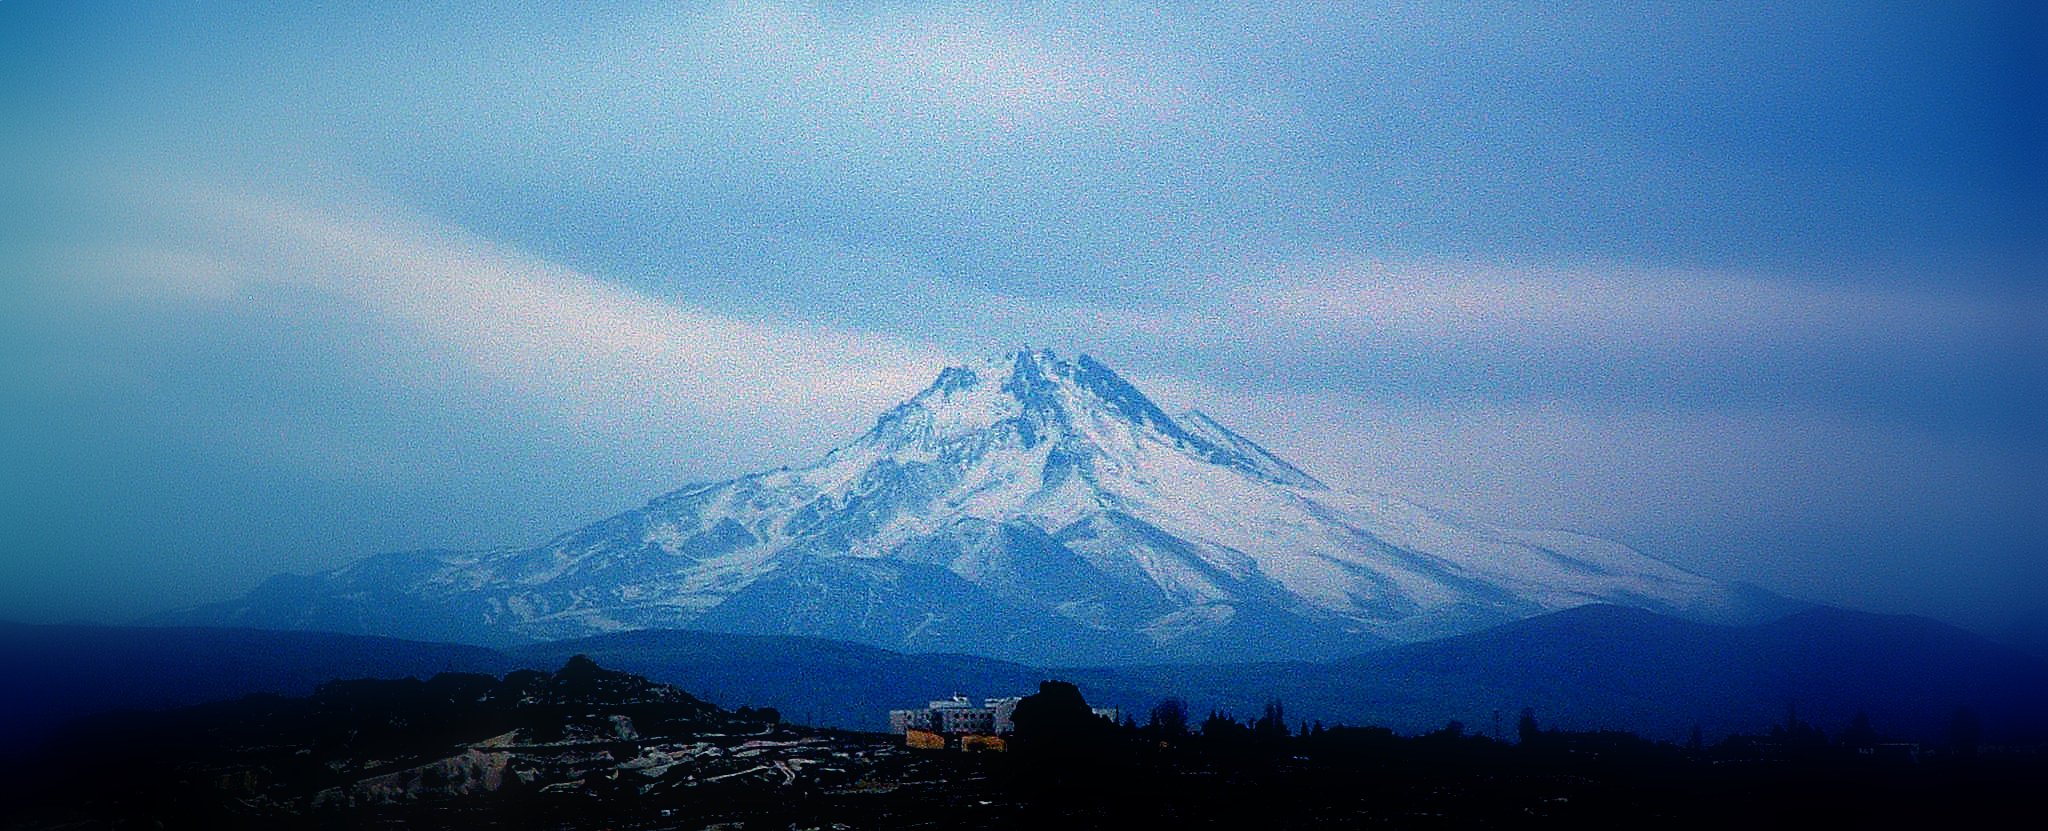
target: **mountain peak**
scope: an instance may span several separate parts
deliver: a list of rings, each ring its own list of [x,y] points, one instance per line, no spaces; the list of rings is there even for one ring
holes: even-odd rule
[[[862,443],[872,447],[936,450],[965,443],[983,447],[1004,442],[991,436],[1012,436],[1027,450],[1049,440],[1061,446],[1067,459],[1105,454],[1126,455],[1138,445],[1165,445],[1202,463],[1224,467],[1274,484],[1318,490],[1328,489],[1323,483],[1197,411],[1176,419],[1106,364],[1084,353],[1069,361],[1050,349],[1025,347],[991,360],[945,368],[925,390],[883,416]]]

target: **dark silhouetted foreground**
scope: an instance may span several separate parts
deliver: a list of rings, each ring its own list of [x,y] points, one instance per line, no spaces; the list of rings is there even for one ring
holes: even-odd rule
[[[21,828],[829,828],[1259,827],[1263,828],[1444,827],[1615,824],[1705,827],[1744,822],[1947,826],[1990,817],[2040,815],[2048,767],[2039,747],[1986,746],[1973,710],[1956,711],[1947,743],[1932,745],[1889,740],[1882,724],[1860,715],[1831,733],[1791,712],[1769,733],[1679,745],[1651,742],[1627,733],[1546,730],[1535,711],[1524,710],[1503,737],[1478,734],[1455,722],[1423,735],[1403,736],[1384,728],[1290,723],[1284,702],[1273,701],[1245,721],[1214,711],[1196,724],[1180,699],[1160,700],[1143,725],[1098,719],[1073,684],[1049,680],[1017,706],[1012,753],[909,750],[898,737],[793,727],[771,710],[724,711],[676,688],[602,668],[579,655],[554,673],[441,674],[427,681],[333,681],[305,699],[266,695],[157,713],[97,717],[70,727],[39,758],[7,774],[6,827]]]

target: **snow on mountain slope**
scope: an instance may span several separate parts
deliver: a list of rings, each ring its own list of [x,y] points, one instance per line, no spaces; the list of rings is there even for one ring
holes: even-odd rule
[[[531,549],[385,555],[314,577],[280,577],[241,600],[187,611],[177,621],[350,631],[497,643],[555,639],[633,628],[678,627],[845,638],[895,649],[966,652],[1047,664],[1332,656],[1363,651],[1387,639],[1427,638],[1597,601],[1702,617],[1735,617],[1741,601],[1728,587],[1609,542],[1558,531],[1524,531],[1462,521],[1386,496],[1338,492],[1197,411],[1172,418],[1112,371],[1085,355],[1073,361],[1027,349],[997,361],[945,370],[930,387],[882,416],[869,432],[811,465],[688,487]]]

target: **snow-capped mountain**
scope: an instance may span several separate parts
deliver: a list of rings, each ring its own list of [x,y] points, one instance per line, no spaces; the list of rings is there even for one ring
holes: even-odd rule
[[[679,628],[826,636],[910,651],[972,653],[1048,664],[1321,657],[1360,652],[1387,639],[1414,640],[1600,601],[1709,619],[1740,614],[1744,593],[1614,543],[1567,532],[1518,530],[1459,520],[1391,497],[1337,491],[1197,411],[1173,417],[1101,363],[1026,349],[995,362],[945,369],[926,390],[888,412],[866,434],[810,465],[691,486],[533,548],[381,555],[321,575],[277,577],[242,599],[181,612],[177,622],[331,630],[489,643],[558,639],[626,629]]]

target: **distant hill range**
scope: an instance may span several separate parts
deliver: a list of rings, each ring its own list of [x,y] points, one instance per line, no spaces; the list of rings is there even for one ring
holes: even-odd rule
[[[519,666],[510,656],[482,647],[330,633],[195,627],[110,627],[79,625],[28,625],[0,623],[0,722],[0,747],[45,734],[65,718],[120,709],[158,709],[233,698],[256,692],[307,695],[320,685],[333,679],[426,677],[448,671],[500,673]]]
[[[1793,717],[1832,733],[1861,712],[1891,738],[1943,742],[1957,708],[1969,708],[2007,740],[2039,741],[2048,737],[2048,662],[1936,621],[1820,607],[1756,626],[1729,627],[1695,623],[1622,607],[1595,605],[1546,615],[1473,634],[1390,648],[1332,664],[1275,663],[1254,671],[1217,667],[1166,667],[1114,673],[1119,682],[1142,688],[1177,688],[1198,707],[1216,706],[1247,714],[1265,698],[1283,699],[1291,713],[1421,731],[1459,719],[1469,730],[1491,731],[1498,711],[1503,730],[1511,731],[1522,707],[1533,708],[1542,723],[1574,729],[1624,729],[1655,739],[1681,740],[1697,725],[1709,739],[1730,733],[1760,731]]]
[[[1436,638],[1590,603],[1611,603],[1704,621],[1754,622],[1788,610],[1782,598],[1696,574],[1610,541],[1564,531],[1512,528],[1453,516],[1385,495],[1339,491],[1196,410],[1171,416],[1115,372],[1084,354],[1075,360],[1027,349],[986,363],[945,369],[928,388],[881,416],[870,431],[812,464],[684,487],[632,510],[531,547],[385,554],[314,576],[278,576],[242,598],[167,615],[157,622],[331,631],[507,646],[644,629],[681,629],[833,638],[906,652],[956,652],[1046,665],[1338,658],[1386,643]]]
[[[1682,740],[1697,724],[1708,737],[1763,730],[1795,713],[1800,720],[1834,732],[1863,712],[1878,731],[1902,740],[1941,741],[1958,707],[1976,712],[1992,742],[2048,737],[2048,661],[1927,619],[1815,608],[1764,624],[1738,627],[1703,624],[1621,607],[1597,604],[1506,624],[1482,632],[1385,648],[1339,661],[1048,669],[972,656],[900,653],[841,640],[686,631],[636,631],[503,650],[330,634],[184,628],[5,627],[1,694],[18,739],[61,716],[120,707],[157,707],[259,692],[303,694],[330,678],[430,676],[441,671],[500,673],[512,667],[555,668],[574,655],[696,692],[720,706],[772,706],[794,722],[880,730],[887,710],[954,693],[997,695],[1027,693],[1046,677],[1076,681],[1091,702],[1116,706],[1140,718],[1165,695],[1181,696],[1199,716],[1215,708],[1246,718],[1278,699],[1293,719],[1381,725],[1416,734],[1458,719],[1471,730],[1512,729],[1521,708],[1531,707],[1545,726],[1625,729],[1656,739]]]

